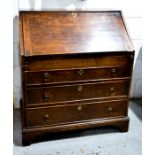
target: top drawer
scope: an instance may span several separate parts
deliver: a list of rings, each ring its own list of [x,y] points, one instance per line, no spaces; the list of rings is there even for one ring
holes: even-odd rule
[[[30,57],[24,58],[24,70],[27,71],[41,71],[46,70],[63,69],[80,68],[99,67],[103,67],[101,66],[108,67],[112,67],[117,66],[115,67],[127,66],[129,63],[129,55],[121,54],[123,55],[113,54],[100,54],[92,55],[94,54],[89,54],[87,55],[73,55],[55,56],[48,56],[34,57]]]
[[[129,66],[124,66],[126,67],[106,67],[90,68],[78,69],[62,70],[40,71],[36,72],[32,71],[33,72],[27,71],[25,73],[25,85],[34,85],[51,84],[65,83],[80,82],[84,82],[90,80],[88,81],[100,80],[115,79],[119,78],[130,77],[130,70]]]

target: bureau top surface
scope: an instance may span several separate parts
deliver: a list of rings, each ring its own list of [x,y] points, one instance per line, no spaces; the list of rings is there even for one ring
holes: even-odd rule
[[[42,12],[36,11],[37,12],[29,11],[20,12],[20,50],[22,55],[27,56],[47,55],[58,54],[88,53],[105,52],[116,52],[133,51],[133,47],[127,31],[120,11],[46,11]]]

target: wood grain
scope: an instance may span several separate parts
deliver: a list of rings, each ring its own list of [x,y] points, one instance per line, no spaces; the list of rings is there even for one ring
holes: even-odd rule
[[[128,131],[129,120],[128,116],[128,104],[134,57],[134,51],[131,40],[129,36],[120,11],[35,11],[22,11],[19,16],[20,38],[20,45],[22,85],[22,92],[23,92],[21,104],[22,137],[23,145],[28,145],[37,136],[52,132],[57,132],[74,130],[106,126],[111,126],[118,127],[122,133]]]
[[[45,50],[47,54],[57,54],[78,53],[87,53],[109,51],[133,51],[132,46],[128,37],[126,30],[122,21],[122,17],[120,12],[89,11],[82,12],[82,11],[64,11],[56,12],[58,11],[52,12],[28,12],[30,13],[24,12],[22,13],[24,20],[23,24],[24,30],[25,54],[26,56],[37,55],[44,55]]]
[[[99,80],[101,81],[102,80],[117,79],[126,77],[130,77],[129,71],[130,67],[128,66],[124,66],[126,67],[99,67],[72,69],[59,70],[45,71],[26,72],[25,73],[25,85],[30,86],[36,85],[53,84],[60,84],[82,82],[92,81]]]
[[[69,104],[65,105],[41,108],[31,108],[27,109],[27,125],[28,127],[39,126],[43,126],[59,124],[59,125],[68,123],[77,122],[94,119],[101,118],[105,118],[110,117],[108,118],[115,117],[126,116],[127,114],[127,101],[125,100],[117,100],[108,102],[110,101],[103,102],[105,101],[94,103],[84,104],[80,104],[80,105],[82,108],[82,110],[80,112],[78,109],[79,105],[78,104]],[[47,120],[44,119],[44,116],[48,114],[49,115],[49,119]],[[110,108],[113,110],[109,111],[109,109]]]
[[[50,103],[61,102],[87,99],[94,98],[117,96],[117,97],[122,96],[127,96],[128,94],[127,88],[129,84],[129,81],[127,80],[118,80],[120,81],[102,82],[89,83],[79,84],[66,85],[54,86],[50,86],[33,88],[29,88],[25,89],[25,93],[27,100],[26,98],[26,103],[29,104]],[[46,95],[47,97],[49,99],[46,99]],[[81,90],[78,89],[81,88]]]

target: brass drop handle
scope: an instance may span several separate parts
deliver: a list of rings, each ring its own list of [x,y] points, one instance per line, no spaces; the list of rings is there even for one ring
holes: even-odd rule
[[[44,101],[48,101],[49,100],[49,96],[46,92],[43,96]]]
[[[116,92],[114,87],[110,87],[110,91],[111,95],[115,95]]]
[[[44,114],[43,119],[45,121],[49,121],[49,114]]]
[[[112,112],[113,108],[112,107],[108,107],[108,111],[111,112]]]
[[[80,76],[84,74],[84,70],[82,69],[81,68],[78,72]]]
[[[77,88],[77,89],[80,93],[83,89],[83,86],[79,85]]]
[[[46,82],[48,81],[48,76],[49,74],[48,73],[44,73],[43,76],[43,81]]]
[[[83,108],[83,106],[82,105],[78,105],[77,109],[79,110],[77,111],[81,111]]]
[[[110,92],[113,92],[111,93],[115,92],[115,91],[114,87],[110,87]]]
[[[116,72],[116,69],[113,68],[111,71],[112,76],[115,76]]]

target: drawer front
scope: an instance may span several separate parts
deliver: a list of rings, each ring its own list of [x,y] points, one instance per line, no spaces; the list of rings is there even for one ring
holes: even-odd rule
[[[37,85],[55,83],[71,82],[89,80],[95,80],[104,79],[115,78],[128,77],[130,76],[130,72],[129,67],[109,67],[105,68],[90,68],[84,69],[86,68],[67,70],[59,70],[49,71],[31,72],[25,72],[25,84],[28,85]]]
[[[124,55],[103,55],[99,54],[101,55],[77,55],[71,56],[73,55],[63,56],[59,56],[37,57],[24,59],[24,70],[27,71],[37,71],[46,70],[59,69],[63,69],[80,68],[99,67],[104,66],[104,67],[109,66],[115,67],[116,66],[126,66],[128,65],[130,60],[129,57],[130,56]]]
[[[29,104],[39,104],[52,103],[61,102],[78,100],[94,98],[107,97],[117,96],[128,95],[128,89],[129,81],[127,80],[120,80],[118,81],[105,82],[89,83],[81,84],[67,85],[55,86],[47,87],[41,88],[43,87],[33,88],[27,88],[26,91],[26,103]]]
[[[127,101],[125,100],[119,100],[115,101],[112,101],[100,102],[85,104],[72,104],[57,106],[42,108],[37,108],[27,109],[26,114],[26,118],[27,126],[30,127],[58,124],[65,123],[71,123],[75,122],[80,121],[95,119],[113,117],[126,116],[127,114]]]

